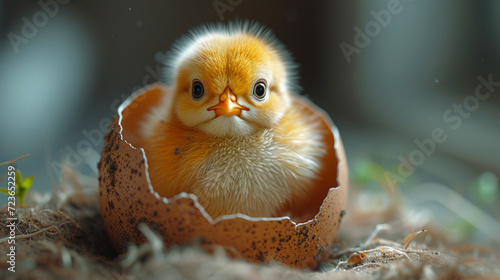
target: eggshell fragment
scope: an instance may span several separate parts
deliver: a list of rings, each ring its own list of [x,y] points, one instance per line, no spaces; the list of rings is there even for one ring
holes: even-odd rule
[[[314,268],[334,242],[344,211],[348,187],[348,174],[344,150],[339,134],[327,114],[304,98],[298,96],[294,106],[317,116],[322,120],[325,133],[325,148],[327,152],[322,161],[322,168],[319,172],[319,178],[307,197],[295,199],[287,205],[286,217],[251,217],[240,214],[223,216],[213,220],[199,203],[195,194],[182,193],[172,198],[160,197],[149,183],[147,159],[143,150],[136,144],[140,142],[139,136],[140,122],[154,105],[158,105],[163,94],[172,94],[171,89],[156,84],[135,93],[120,106],[117,116],[110,125],[110,131],[106,136],[99,167],[99,191],[101,211],[108,235],[117,251],[122,254],[129,243],[146,243],[146,238],[138,229],[138,224],[145,223],[163,238],[165,245],[197,244],[210,251],[215,246],[221,246],[234,257],[240,257],[249,261],[266,263],[276,261],[298,268]]]

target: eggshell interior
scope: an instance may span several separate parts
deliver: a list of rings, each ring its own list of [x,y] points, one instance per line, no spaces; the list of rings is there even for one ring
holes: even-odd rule
[[[249,261],[266,263],[276,261],[298,268],[314,268],[335,240],[344,211],[348,187],[348,173],[344,150],[338,131],[331,121],[327,114],[304,98],[299,97],[295,102],[295,108],[303,110],[321,118],[325,132],[325,148],[327,152],[322,161],[322,166],[315,186],[306,197],[295,198],[287,205],[282,217],[251,217],[240,214],[223,216],[214,220],[205,212],[194,194],[182,193],[172,198],[160,197],[149,183],[147,161],[143,150],[138,145],[140,123],[150,111],[151,107],[158,104],[164,94],[172,94],[171,89],[155,84],[133,94],[121,105],[105,139],[101,160],[98,165],[99,171],[99,190],[101,213],[109,236],[116,250],[122,254],[129,243],[143,244],[147,240],[137,227],[141,223],[145,223],[162,237],[166,245],[197,244],[210,251],[215,246],[221,246],[234,257],[240,257]]]

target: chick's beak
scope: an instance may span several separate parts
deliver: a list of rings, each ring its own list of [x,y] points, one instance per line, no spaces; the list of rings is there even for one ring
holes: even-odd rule
[[[217,117],[221,115],[227,116],[229,117],[235,115],[239,116],[242,110],[249,110],[248,108],[244,107],[237,103],[237,98],[228,86],[219,97],[219,102],[218,104],[207,109],[208,110],[214,110]]]

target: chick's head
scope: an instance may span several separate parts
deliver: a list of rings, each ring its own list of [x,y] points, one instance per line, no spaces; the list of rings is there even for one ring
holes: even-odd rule
[[[267,33],[263,34],[258,32],[253,33],[235,28],[225,29],[219,27],[217,30],[206,29],[202,34],[197,34],[189,42],[179,49],[178,56],[173,63],[172,79],[174,84],[175,94],[173,105],[174,112],[178,120],[188,127],[201,130],[210,135],[223,136],[243,136],[262,129],[269,129],[276,125],[290,106],[290,87],[293,77],[290,73],[293,67],[287,55]]]

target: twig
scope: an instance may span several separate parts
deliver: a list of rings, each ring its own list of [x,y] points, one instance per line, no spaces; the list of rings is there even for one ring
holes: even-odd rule
[[[10,164],[22,159],[26,158],[27,157],[31,155],[29,154],[27,154],[25,155],[12,160],[0,163],[0,166]]]
[[[404,246],[405,251],[409,246],[416,238],[417,237],[421,234],[425,232],[427,232],[427,230],[420,230],[418,231],[413,233],[409,235],[404,239],[402,243],[405,247]]]

